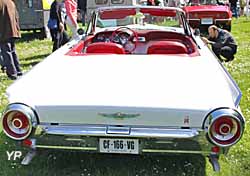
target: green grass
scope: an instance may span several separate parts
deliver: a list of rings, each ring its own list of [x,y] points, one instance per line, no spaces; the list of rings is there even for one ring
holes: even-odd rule
[[[59,175],[70,175],[87,176],[94,175],[98,176],[102,175],[106,175],[110,176],[115,175],[145,175],[149,176],[154,175],[189,175],[226,176],[248,176],[250,167],[250,132],[249,128],[250,118],[250,39],[250,20],[242,17],[238,20],[234,19],[233,24],[232,32],[236,39],[239,45],[235,60],[225,65],[241,89],[243,94],[241,105],[242,112],[246,119],[246,128],[241,141],[231,148],[227,156],[221,156],[220,160],[221,168],[221,172],[217,173],[213,172],[207,158],[204,158],[198,155],[177,155],[179,156],[169,155],[141,156],[111,155],[89,154],[78,152],[55,151],[51,150],[39,152],[39,156],[35,157],[31,165],[27,166],[20,165],[20,160],[12,161],[8,161],[6,151],[22,150],[24,154],[26,151],[22,149],[11,140],[6,137],[3,133],[0,133],[0,176],[12,176],[16,175],[25,176],[50,175],[54,176]],[[24,71],[28,71],[36,64],[45,58],[52,50],[51,40],[45,40],[31,39],[30,34],[25,33],[26,37],[17,43],[17,51]],[[7,100],[4,94],[7,87],[13,82],[8,80],[4,74],[0,72],[0,113],[7,104]]]
[[[239,175],[244,176],[248,176],[250,167],[249,162],[250,164],[250,143],[249,139],[250,135],[249,127],[250,113],[250,57],[250,36],[249,38],[250,32],[250,19],[242,18],[238,20],[234,19],[233,24],[232,32],[238,43],[238,51],[234,61],[229,63],[225,64],[227,68],[239,86],[243,94],[241,102],[241,109],[246,119],[246,126],[244,134],[241,140],[238,144],[231,148],[229,153],[226,157],[222,157],[220,161],[221,165],[222,165],[222,169],[220,174],[216,174],[212,172],[209,166],[207,168],[207,175],[235,176]]]

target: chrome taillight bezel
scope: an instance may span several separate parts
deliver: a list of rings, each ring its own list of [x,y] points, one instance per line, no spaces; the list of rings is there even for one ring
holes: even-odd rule
[[[33,127],[35,127],[37,124],[37,119],[35,114],[31,107],[27,106],[23,104],[15,103],[17,104],[10,104],[3,113],[2,118],[1,117],[2,121],[3,130],[6,135],[12,139],[17,140],[21,140],[25,139],[31,134]],[[15,115],[19,113],[19,115],[23,115],[23,116],[28,119],[24,119],[27,121],[27,128],[23,129],[21,129],[15,128],[15,127],[14,123],[16,122],[11,121],[15,116]],[[19,125],[22,125],[22,121],[21,124]],[[19,123],[21,121],[20,119]]]
[[[235,110],[228,108],[223,108],[221,109],[217,109],[211,112],[206,120],[207,136],[208,134],[209,141],[210,141],[214,144],[220,147],[229,147],[235,144],[241,139],[244,129],[245,120],[241,114]],[[220,131],[223,129],[219,129],[219,133],[221,133],[222,134],[218,134],[214,128],[215,124],[219,122],[218,121],[222,119],[223,117],[225,122],[222,127],[226,126],[230,131],[230,133],[226,133],[224,134]],[[231,125],[228,121],[230,121]]]

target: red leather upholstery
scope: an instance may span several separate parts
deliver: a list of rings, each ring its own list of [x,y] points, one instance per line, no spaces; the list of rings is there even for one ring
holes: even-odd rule
[[[174,41],[158,41],[154,43],[148,47],[147,54],[188,54],[188,51],[185,45],[182,43]]]
[[[95,42],[97,43],[93,43],[89,45],[88,46],[86,50],[86,53],[106,53],[121,54],[125,54],[125,52],[124,48],[120,45],[115,43],[107,42]]]

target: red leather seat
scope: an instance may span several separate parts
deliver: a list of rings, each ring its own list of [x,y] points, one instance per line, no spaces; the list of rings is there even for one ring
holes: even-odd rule
[[[147,54],[188,54],[188,51],[185,45],[182,43],[175,41],[158,41],[154,43],[148,47]]]
[[[106,53],[121,54],[125,54],[125,50],[124,49],[122,46],[122,45],[110,42],[95,42],[97,43],[93,43],[89,45],[88,46],[86,50],[86,53]]]

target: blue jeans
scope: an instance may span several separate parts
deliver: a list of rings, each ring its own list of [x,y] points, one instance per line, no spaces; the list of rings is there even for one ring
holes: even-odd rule
[[[237,50],[237,46],[223,46],[222,48],[218,48],[212,47],[212,51],[213,51],[220,61],[223,61],[227,62],[232,61],[234,58],[234,54],[236,54]],[[224,60],[220,57],[222,56],[227,60]]]
[[[58,31],[58,29],[50,29],[50,33],[52,38],[53,43],[53,47],[52,52],[53,52],[59,48],[70,40],[66,32],[65,31],[61,32]]]
[[[85,25],[85,18],[86,10],[80,10],[81,14],[81,22],[84,27]]]
[[[231,6],[231,10],[232,12],[234,17],[238,18],[239,16],[238,10],[237,6]]]
[[[16,76],[17,74],[22,72],[20,67],[19,60],[16,53],[15,46],[15,40],[12,38],[4,42],[1,42],[0,44],[2,59],[2,67],[4,67],[6,68],[6,72],[8,76]]]

